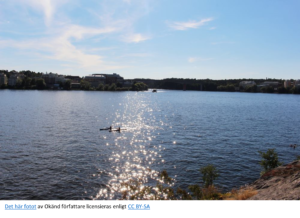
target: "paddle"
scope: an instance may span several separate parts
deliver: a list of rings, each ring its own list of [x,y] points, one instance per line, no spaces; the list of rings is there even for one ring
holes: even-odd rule
[[[100,131],[105,130],[109,130],[111,128],[102,128],[104,129],[100,129]]]

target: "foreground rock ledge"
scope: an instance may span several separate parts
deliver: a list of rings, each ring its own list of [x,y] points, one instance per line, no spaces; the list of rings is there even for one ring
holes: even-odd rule
[[[261,178],[257,180],[248,187],[252,188],[258,191],[258,193],[247,200],[300,200],[300,160],[283,166],[278,167],[264,174]]]

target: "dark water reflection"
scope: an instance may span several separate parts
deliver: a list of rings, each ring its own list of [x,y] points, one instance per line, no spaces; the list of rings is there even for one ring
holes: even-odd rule
[[[299,149],[290,149],[289,144],[300,143],[299,129],[300,125],[300,96],[292,95],[198,92],[162,91],[157,93],[145,92],[92,92],[10,91],[0,91],[1,106],[0,121],[0,199],[118,199],[125,187],[121,185],[133,179],[138,179],[146,185],[156,185],[159,171],[166,170],[175,180],[174,186],[185,188],[189,185],[200,182],[199,168],[208,164],[214,164],[220,171],[220,178],[215,182],[226,190],[251,182],[259,176],[260,168],[258,151],[275,148],[283,162],[288,163],[300,154]],[[111,126],[128,129],[119,133],[117,132],[100,131],[98,129]]]

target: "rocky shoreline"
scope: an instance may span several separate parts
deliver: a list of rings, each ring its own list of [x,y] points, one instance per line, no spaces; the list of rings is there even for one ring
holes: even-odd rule
[[[292,162],[286,165],[280,166],[266,173],[260,178],[253,183],[246,187],[252,189],[257,191],[257,194],[247,199],[250,200],[300,200],[300,160]]]

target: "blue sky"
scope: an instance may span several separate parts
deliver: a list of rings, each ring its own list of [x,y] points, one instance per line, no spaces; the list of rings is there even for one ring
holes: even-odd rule
[[[246,78],[271,78],[300,79],[300,1],[264,0],[259,1],[247,0],[136,0],[6,0],[0,0],[0,69],[15,70],[30,70],[42,72],[51,72],[68,75],[76,75],[83,76],[94,73],[118,73],[126,78],[149,78],[158,79],[174,77],[178,78],[217,79]]]

